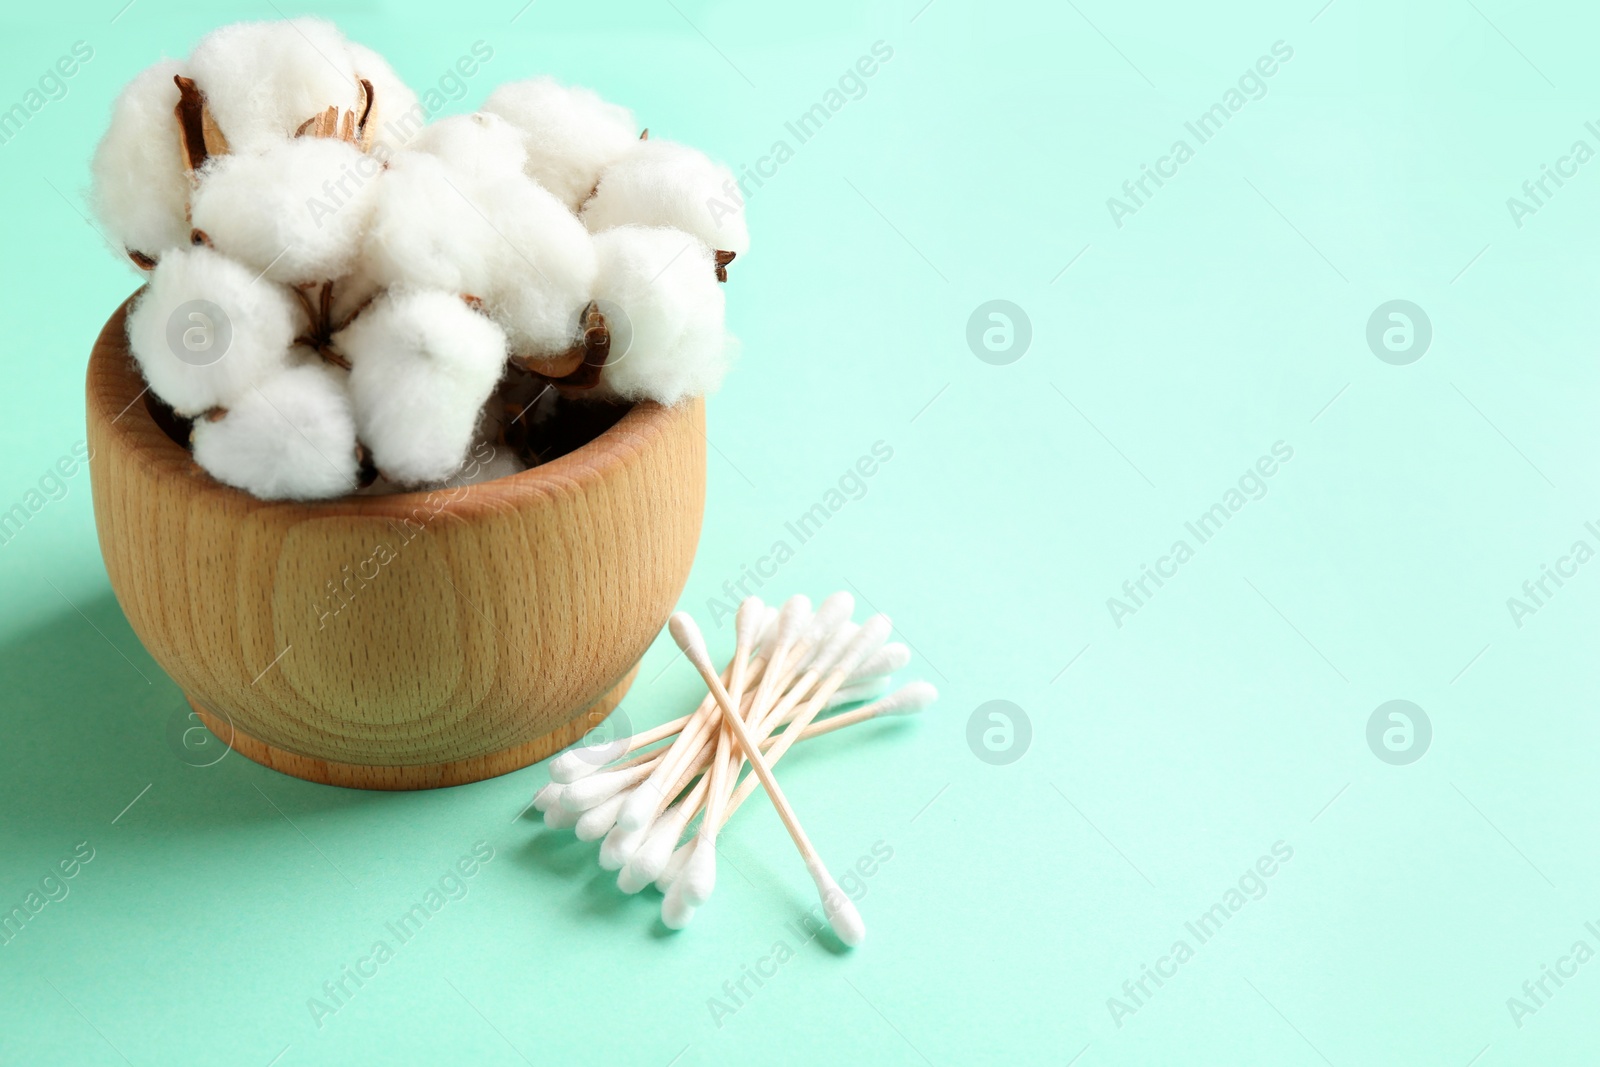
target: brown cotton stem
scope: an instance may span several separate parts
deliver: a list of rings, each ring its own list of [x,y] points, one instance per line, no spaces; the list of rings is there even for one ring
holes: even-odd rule
[[[715,269],[717,280],[724,283],[727,281],[727,267],[736,257],[737,253],[730,251],[718,250],[714,252],[715,264]]]
[[[512,362],[518,367],[549,382],[564,393],[588,391],[596,386],[609,357],[611,339],[607,323],[596,302],[592,301],[584,307],[581,317],[582,328],[579,340],[564,352],[553,356],[512,356]]]

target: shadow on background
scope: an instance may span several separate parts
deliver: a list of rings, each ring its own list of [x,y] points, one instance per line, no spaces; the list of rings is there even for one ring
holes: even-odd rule
[[[90,828],[139,822],[139,807],[160,805],[163,832],[218,836],[242,825],[282,822],[274,803],[287,812],[333,812],[370,807],[393,795],[305,783],[254,764],[199,728],[178,687],[145,652],[109,590],[92,599],[81,600],[32,630],[0,644],[0,753],[0,810],[25,815],[11,829],[22,839],[56,844],[67,838],[80,839]]]

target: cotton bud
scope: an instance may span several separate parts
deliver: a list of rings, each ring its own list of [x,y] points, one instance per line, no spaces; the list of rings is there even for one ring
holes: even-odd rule
[[[584,222],[593,233],[624,225],[671,227],[691,233],[712,249],[742,254],[750,248],[743,209],[724,209],[723,205],[740,202],[728,190],[737,190],[731,172],[690,147],[663,140],[638,141],[627,154],[603,172],[597,191],[582,209]]]
[[[596,299],[613,320],[613,349],[600,381],[604,394],[632,400],[651,399],[667,404],[715,389],[726,368],[727,343],[724,332],[724,293],[715,276],[711,251],[692,235],[673,229],[627,226],[603,231],[593,237],[600,266],[595,288]]]
[[[151,389],[181,415],[195,416],[213,407],[229,407],[246,391],[287,365],[291,346],[304,319],[291,293],[213,250],[195,245],[165,252],[127,318],[127,328],[131,349]]]
[[[352,492],[359,482],[355,427],[342,373],[319,363],[304,363],[285,369],[248,390],[217,419],[201,418],[195,422],[193,434],[194,458],[199,465],[218,480],[264,499],[325,499]]]
[[[563,86],[548,77],[500,85],[489,97],[482,110],[504,117],[520,132],[527,152],[526,173],[576,212],[589,197],[604,170],[626,154],[638,142],[639,130],[629,110],[606,102],[589,89]]]
[[[362,98],[348,44],[334,25],[322,19],[303,17],[290,20],[242,23],[221,27],[204,37],[192,52],[188,65],[212,115],[235,153],[256,151],[294,135],[305,121],[333,106],[343,111],[355,110]]]
[[[350,326],[334,336],[333,342],[351,363],[349,387],[361,440],[371,449],[374,464],[390,479],[408,485],[438,483],[463,468],[481,409],[502,373],[506,352],[505,331],[452,293],[436,291],[391,291],[369,306]]]
[[[173,78],[182,72],[178,62],[165,59],[137,75],[122,91],[114,105],[111,122],[96,151],[92,165],[94,207],[107,231],[128,250],[156,259],[167,249],[187,245],[190,228],[184,213],[190,186],[179,145],[173,110],[180,97]]]
[[[361,241],[373,212],[381,162],[344,140],[304,137],[275,143],[260,153],[215,156],[204,169],[192,200],[192,225],[206,234],[218,250],[276,281],[294,285],[342,277],[354,269]]]

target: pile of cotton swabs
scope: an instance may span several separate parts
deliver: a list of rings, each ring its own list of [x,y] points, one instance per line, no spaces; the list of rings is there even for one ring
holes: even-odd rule
[[[710,661],[697,626],[686,613],[672,616],[671,634],[706,682],[709,693],[693,713],[629,737],[568,751],[550,763],[551,782],[533,800],[550,828],[574,828],[580,840],[602,840],[600,866],[619,871],[618,886],[634,894],[653,882],[664,893],[662,920],[670,928],[681,929],[710,897],[716,881],[717,833],[758,786],[764,786],[816,883],[829,922],[845,945],[858,945],[866,934],[861,918],[814,850],[771,771],[793,744],[882,716],[915,713],[932,703],[938,692],[928,682],[913,682],[885,696],[890,674],[910,661],[906,645],[887,642],[891,621],[881,613],[858,625],[850,621],[854,599],[844,591],[828,597],[814,614],[806,596],[792,597],[779,612],[753,597],[743,601],[737,616],[735,653],[720,676]],[[872,703],[820,720],[825,711],[870,699]],[[747,762],[753,773],[739,778]]]

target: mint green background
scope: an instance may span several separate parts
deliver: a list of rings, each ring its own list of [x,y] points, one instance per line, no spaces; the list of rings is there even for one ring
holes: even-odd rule
[[[1593,450],[1596,162],[1517,228],[1504,203],[1598,119],[1591,10],[1487,0],[1393,4],[1065,5],[950,0],[782,5],[541,0],[430,4],[374,1],[321,7],[422,88],[481,37],[496,53],[454,108],[470,109],[498,82],[547,71],[631,105],[653,131],[749,163],[878,39],[895,57],[749,203],[756,250],[731,269],[730,316],[745,356],[713,403],[706,534],[682,605],[697,612],[880,439],[895,456],[762,591],[773,598],[850,588],[893,617],[944,698],[922,722],[865,728],[795,757],[784,778],[820,849],[841,868],[883,841],[894,853],[866,884],[867,945],[845,955],[787,930],[814,898],[769,807],[756,802],[729,829],[719,893],[680,936],[659,927],[656,894],[622,897],[587,846],[517,813],[547,777],[543,765],[461,789],[387,796],[304,784],[231,755],[209,769],[186,766],[167,744],[180,693],[142,650],[109,592],[82,472],[0,554],[0,903],[9,908],[81,840],[97,854],[0,957],[0,1062],[27,1064],[615,1063],[1558,1064],[1592,1062],[1600,964],[1589,963],[1518,1029],[1505,1002],[1600,920],[1592,637],[1600,620],[1600,564],[1586,567],[1519,629],[1504,602],[1600,518]],[[212,25],[278,13],[275,4],[173,2],[107,0],[8,8],[0,38],[0,100],[9,103],[78,38],[96,57],[0,154],[5,389],[0,390],[0,509],[19,499],[81,436],[83,363],[101,322],[136,283],[82,218],[88,157],[118,86],[163,51],[181,55]],[[1279,439],[1295,457],[1146,607],[1117,628],[1104,604]],[[305,1003],[480,839],[496,858],[320,1030]],[[1104,203],[1281,38],[1295,58],[1119,230]],[[1119,1029],[1105,1003],[1280,839],[1295,851],[1254,900]],[[1426,309],[1435,339],[1420,363],[1390,367],[1366,348],[1367,316],[1397,297]],[[1367,716],[1391,698],[1425,707],[1435,738],[1419,763],[1390,767],[1366,747]],[[1026,309],[1035,339],[1019,363],[980,363],[964,342],[972,309],[999,297]],[[696,694],[693,673],[658,640],[625,707],[636,724],[675,715]],[[1034,738],[1020,762],[991,767],[967,748],[967,716],[993,698],[1025,708]],[[782,937],[796,956],[719,1028],[706,1002]]]

